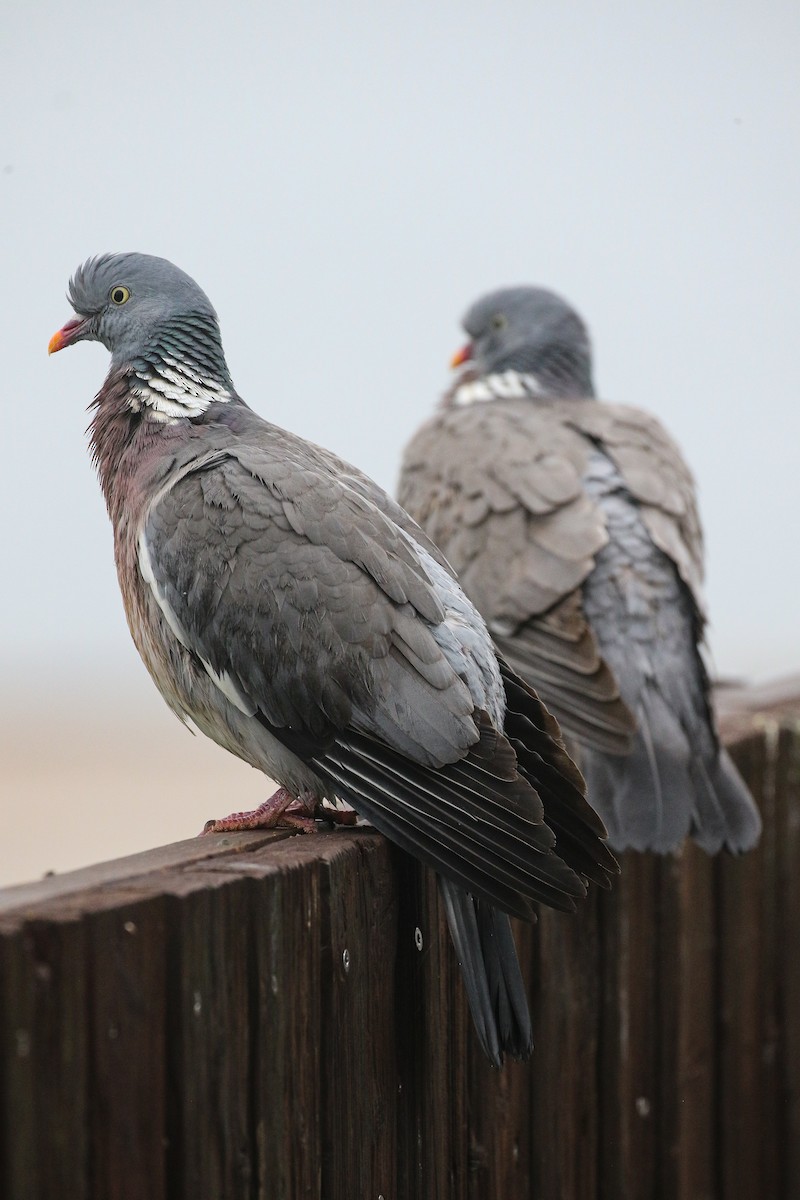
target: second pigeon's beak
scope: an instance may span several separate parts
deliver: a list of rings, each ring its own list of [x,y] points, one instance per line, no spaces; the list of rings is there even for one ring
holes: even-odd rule
[[[468,343],[457,351],[452,358],[450,364],[451,369],[455,369],[472,358],[472,344]]]
[[[56,332],[50,340],[48,346],[48,354],[54,353],[82,339],[88,332],[90,318],[75,318],[67,321],[61,329]]]

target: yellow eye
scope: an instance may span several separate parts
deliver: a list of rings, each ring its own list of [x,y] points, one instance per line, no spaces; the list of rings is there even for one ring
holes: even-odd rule
[[[492,329],[497,330],[504,328],[507,324],[507,317],[502,313],[497,313],[492,317],[491,324]]]
[[[123,285],[114,285],[110,292],[110,299],[115,305],[120,306],[126,303],[130,297],[130,292],[128,288]]]

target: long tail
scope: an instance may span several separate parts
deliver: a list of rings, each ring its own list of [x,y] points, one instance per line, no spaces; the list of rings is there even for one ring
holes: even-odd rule
[[[720,749],[716,762],[708,770],[699,758],[693,764],[692,774],[695,781],[695,807],[693,813],[693,838],[708,854],[716,854],[723,846],[733,853],[742,853],[752,848],[759,840],[762,829],[761,817],[749,792],[727,751]]]
[[[532,1050],[532,1032],[526,994],[509,919],[505,913],[474,897],[452,882],[439,875],[439,884],[445,904],[448,923],[459,961],[472,1017],[482,1048],[494,1066],[501,1067],[506,1053],[517,1059],[528,1059]]]
[[[753,800],[727,753],[719,747],[709,729],[688,731],[654,684],[648,684],[640,691],[636,713],[639,730],[632,753],[626,756],[614,756],[583,749],[579,761],[587,781],[589,795],[608,828],[610,845],[617,850],[631,849],[665,854],[677,848],[688,835],[710,854],[718,853],[723,847],[736,854],[754,847],[761,833],[761,820]]]

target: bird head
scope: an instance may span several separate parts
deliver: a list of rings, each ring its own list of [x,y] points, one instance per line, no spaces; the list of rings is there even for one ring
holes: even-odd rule
[[[513,371],[534,375],[546,390],[559,394],[593,395],[591,344],[586,326],[576,311],[554,293],[541,288],[521,286],[498,290],[482,297],[469,308],[461,324],[471,339],[452,359],[451,366],[455,368],[468,363],[475,374],[488,375]]]
[[[139,253],[103,254],[90,259],[77,269],[69,284],[68,298],[76,314],[51,338],[48,349],[51,354],[79,341],[100,341],[112,354],[112,362],[130,361],[142,353],[164,327],[174,323],[201,321],[205,327],[218,328],[216,314],[206,295],[189,276],[165,259]]]

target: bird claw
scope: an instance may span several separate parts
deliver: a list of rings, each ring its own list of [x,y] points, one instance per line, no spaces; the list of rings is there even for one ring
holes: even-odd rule
[[[358,816],[353,810],[328,807],[308,793],[302,793],[296,798],[284,788],[279,788],[275,793],[254,810],[233,813],[223,819],[212,819],[206,822],[200,836],[208,834],[263,829],[287,828],[304,833],[316,833],[316,819],[334,824],[355,825]]]

